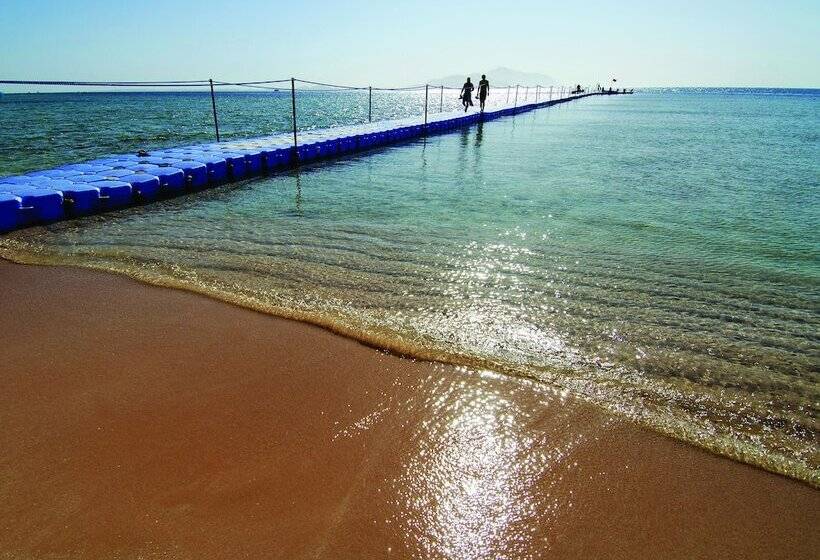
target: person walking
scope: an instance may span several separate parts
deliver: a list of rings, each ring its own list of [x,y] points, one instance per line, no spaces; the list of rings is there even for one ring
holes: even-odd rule
[[[478,85],[478,97],[480,104],[480,111],[484,113],[485,104],[489,91],[489,83],[487,79],[486,80],[486,75],[482,75],[480,81]]]
[[[472,94],[474,87],[470,77],[467,77],[467,80],[463,86],[461,92],[461,98],[464,108],[465,113],[469,106],[473,106],[472,98]]]

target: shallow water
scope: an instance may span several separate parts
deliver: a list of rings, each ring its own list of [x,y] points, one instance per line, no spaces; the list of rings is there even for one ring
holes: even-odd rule
[[[413,356],[450,361],[554,383],[668,434],[815,484],[820,483],[818,340],[820,289],[818,224],[819,92],[813,91],[727,90],[652,90],[632,96],[589,99],[500,120],[450,134],[161,203],[1,236],[0,255],[23,261],[74,264],[122,272],[147,281],[195,290],[246,306],[318,323],[374,345]],[[119,147],[102,132],[97,147],[91,130],[88,157]],[[43,165],[78,155],[52,147]],[[320,124],[353,122],[346,115],[321,120]],[[412,113],[410,102],[390,104]]]

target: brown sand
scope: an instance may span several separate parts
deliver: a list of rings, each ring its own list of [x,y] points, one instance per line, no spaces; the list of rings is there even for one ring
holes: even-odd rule
[[[641,429],[549,389],[527,382],[390,356],[311,326],[254,313],[192,294],[146,286],[122,277],[66,268],[31,267],[0,263],[0,558],[490,558],[816,558],[820,552],[820,493],[806,485],[719,457]]]

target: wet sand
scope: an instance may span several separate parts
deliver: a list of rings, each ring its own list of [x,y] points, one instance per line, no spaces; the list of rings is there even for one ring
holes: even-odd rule
[[[122,277],[77,269],[0,264],[0,559],[147,558],[815,558],[820,550],[820,493],[807,485],[711,454],[642,429],[556,391],[529,382],[388,355],[314,327],[245,310],[193,294],[143,285]]]

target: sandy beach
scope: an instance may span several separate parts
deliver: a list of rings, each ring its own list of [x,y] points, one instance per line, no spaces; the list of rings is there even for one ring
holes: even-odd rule
[[[545,386],[493,374],[395,357],[311,326],[252,312],[193,294],[144,285],[122,277],[72,268],[22,266],[1,262],[0,385],[0,559],[147,558],[815,558],[820,548],[820,493],[804,484],[717,456],[648,431]]]

